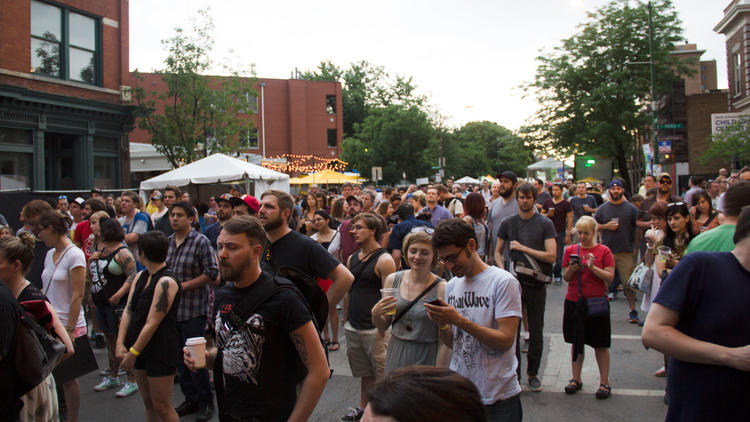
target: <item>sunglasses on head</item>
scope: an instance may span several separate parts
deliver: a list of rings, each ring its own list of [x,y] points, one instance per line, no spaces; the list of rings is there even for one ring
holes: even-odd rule
[[[67,196],[65,195],[61,195],[60,196],[59,195],[57,199],[59,200],[64,199],[68,200],[67,199]]]
[[[675,207],[677,207],[685,205],[685,203],[683,202],[673,202],[675,203],[670,203],[668,204],[668,208]]]

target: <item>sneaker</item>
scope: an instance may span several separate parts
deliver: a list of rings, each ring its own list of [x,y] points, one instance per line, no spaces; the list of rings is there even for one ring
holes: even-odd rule
[[[554,277],[553,285],[560,285],[562,284],[562,280],[561,277]]]
[[[106,344],[105,339],[103,334],[99,333],[94,338],[94,346],[92,346],[96,349],[101,349],[106,348]]]
[[[617,294],[612,292],[609,292],[607,296],[609,301],[613,301],[617,300]]]
[[[540,392],[544,389],[541,382],[537,376],[529,376],[528,384],[532,392]]]
[[[98,392],[104,391],[109,389],[121,386],[121,381],[117,378],[113,378],[108,376],[104,376],[102,380],[99,384],[94,387],[94,390]]]
[[[176,413],[180,416],[184,416],[198,412],[200,410],[200,406],[196,403],[185,400],[185,401],[175,408]]]
[[[636,324],[640,322],[640,321],[637,310],[634,309],[630,311],[628,318],[628,322],[634,324]]]
[[[116,393],[115,394],[116,397],[122,398],[127,397],[137,392],[138,391],[138,387],[136,383],[132,382],[125,382],[122,388]]]
[[[342,421],[356,421],[360,420],[363,416],[364,412],[362,409],[356,408],[349,408],[349,409],[345,416],[344,416],[339,420]]]
[[[525,341],[529,341],[530,337],[530,333],[528,332],[524,332],[523,334],[523,338]]]
[[[105,376],[109,376],[109,368],[103,368],[105,369],[101,369],[99,375],[104,377]],[[126,375],[127,373],[126,371],[120,368],[118,371],[118,376]]]

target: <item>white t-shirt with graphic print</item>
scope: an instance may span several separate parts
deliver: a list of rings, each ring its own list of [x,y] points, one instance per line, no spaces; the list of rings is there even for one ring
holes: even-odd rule
[[[456,309],[466,318],[482,326],[497,328],[497,319],[512,317],[522,318],[520,284],[508,271],[490,265],[486,270],[473,277],[454,277],[447,285],[445,301]],[[453,344],[450,368],[472,381],[478,389],[484,404],[489,405],[501,400],[512,397],[522,392],[516,372],[518,363],[515,354],[515,345],[504,351],[493,349],[457,327],[453,326]]]

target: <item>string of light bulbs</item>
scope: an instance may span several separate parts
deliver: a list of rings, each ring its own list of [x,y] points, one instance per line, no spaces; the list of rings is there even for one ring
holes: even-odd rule
[[[337,158],[326,158],[313,155],[293,154],[282,154],[282,155],[271,157],[261,161],[261,165],[272,170],[289,174],[298,173],[316,173],[325,170],[342,171],[349,164]]]

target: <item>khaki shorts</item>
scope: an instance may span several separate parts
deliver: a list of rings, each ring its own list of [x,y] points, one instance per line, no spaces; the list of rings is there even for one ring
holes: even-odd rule
[[[633,252],[624,252],[620,253],[613,253],[617,271],[620,277],[623,287],[626,287],[628,281],[631,275],[635,265],[633,256]]]
[[[354,329],[348,321],[345,325],[345,336],[347,343],[347,356],[353,377],[361,378],[368,377],[376,377],[376,379],[381,379],[384,372],[386,353],[390,331],[386,332],[385,335],[381,335],[377,329],[365,330],[360,330]]]

